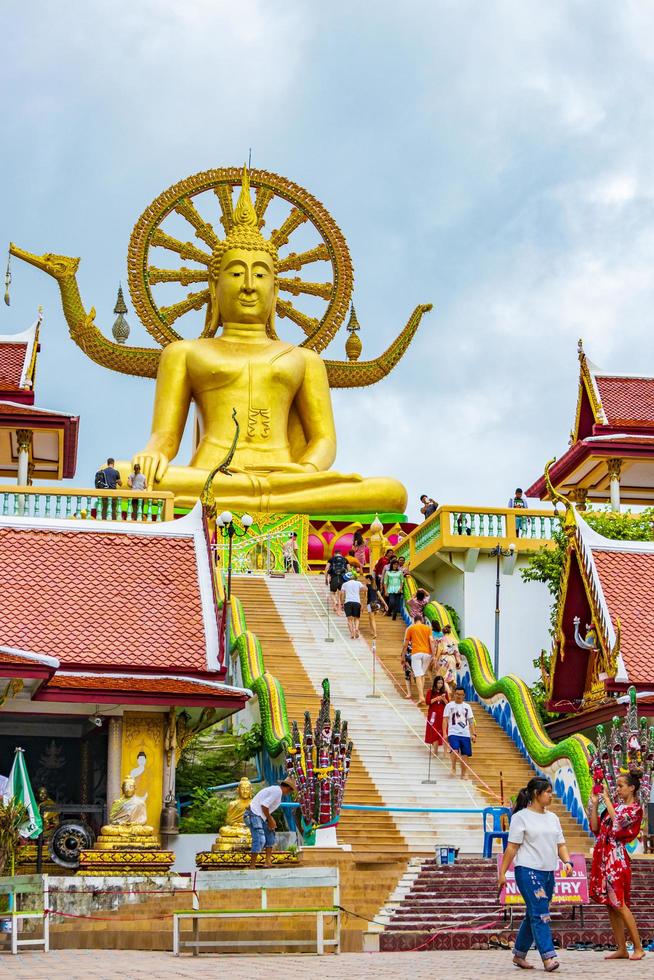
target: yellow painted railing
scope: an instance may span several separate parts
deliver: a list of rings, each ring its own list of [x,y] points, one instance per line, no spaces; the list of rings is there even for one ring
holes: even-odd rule
[[[460,507],[447,505],[441,507],[406,537],[396,549],[397,553],[406,557],[412,569],[430,554],[440,551],[459,551],[473,548],[490,549],[499,543],[505,549],[512,543],[518,551],[534,551],[548,544],[558,526],[558,519],[552,509],[519,509],[483,507]]]
[[[145,491],[133,491],[128,488],[120,488],[116,490],[102,490],[78,488],[52,488],[41,486],[19,487],[15,485],[0,485],[0,516],[21,516],[60,519],[93,519],[113,521],[133,521],[143,523],[173,520],[174,514],[174,495],[169,492]]]

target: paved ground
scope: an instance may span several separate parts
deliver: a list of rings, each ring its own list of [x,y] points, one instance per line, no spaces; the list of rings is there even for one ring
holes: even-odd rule
[[[28,980],[149,980],[168,980],[174,978],[205,978],[225,975],[231,980],[243,980],[263,976],[268,980],[286,980],[290,977],[319,977],[323,980],[389,978],[410,976],[412,980],[490,980],[518,974],[511,967],[510,954],[502,951],[429,952],[328,955],[321,959],[308,955],[234,956],[205,954],[195,959],[186,955],[177,959],[169,953],[145,952],[66,950],[47,954],[24,952],[15,958],[0,952],[0,977]],[[561,956],[561,967],[557,975],[592,975],[593,980],[618,980],[623,975],[631,980],[652,980],[654,965],[654,953],[640,963],[625,961],[606,963],[601,952],[564,952]],[[542,976],[542,970],[537,970],[532,976]],[[532,951],[533,963],[539,963]]]

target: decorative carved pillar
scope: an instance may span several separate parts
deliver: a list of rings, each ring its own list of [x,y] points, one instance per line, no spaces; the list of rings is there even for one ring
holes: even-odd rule
[[[107,776],[107,808],[109,809],[112,802],[120,797],[122,776],[121,772],[122,752],[122,718],[110,717],[108,724]]]
[[[18,467],[17,482],[18,486],[28,486],[28,472],[32,442],[32,431],[27,429],[18,429],[16,430],[18,463]]]
[[[610,480],[610,499],[612,511],[620,513],[620,481],[621,469],[623,464],[623,460],[619,458],[609,458],[607,461],[607,469]]]
[[[587,506],[587,500],[588,490],[585,488],[575,488],[571,494],[571,500],[576,504],[578,511],[585,511]]]
[[[80,747],[80,804],[90,804],[90,749],[88,737],[82,739]]]

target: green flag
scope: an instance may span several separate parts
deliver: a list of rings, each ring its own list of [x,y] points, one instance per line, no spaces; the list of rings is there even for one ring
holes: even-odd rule
[[[24,805],[27,812],[27,819],[20,829],[20,835],[25,838],[36,838],[42,833],[43,821],[32,789],[25,762],[23,749],[17,746],[12,767],[4,793],[5,799],[12,797]]]

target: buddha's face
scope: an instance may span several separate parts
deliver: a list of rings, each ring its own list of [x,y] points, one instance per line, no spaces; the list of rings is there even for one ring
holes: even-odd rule
[[[245,777],[240,780],[238,788],[238,794],[242,800],[250,799],[252,795],[251,784],[248,778]]]
[[[217,281],[210,278],[209,284],[212,309],[219,313],[223,323],[255,324],[268,323],[272,313],[276,297],[276,287],[273,261],[270,255],[262,250],[235,249],[227,249],[223,256]]]
[[[125,798],[131,798],[135,793],[135,781],[130,778],[125,779],[122,785],[122,791]]]

